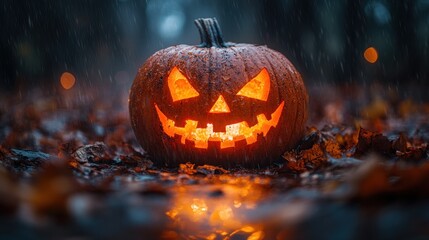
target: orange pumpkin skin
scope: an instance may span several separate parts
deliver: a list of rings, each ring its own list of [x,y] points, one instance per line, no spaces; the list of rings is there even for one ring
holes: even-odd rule
[[[288,59],[278,52],[262,46],[226,43],[222,41],[216,20],[212,19],[198,19],[199,23],[209,28],[215,24],[215,35],[202,37],[203,44],[199,46],[179,45],[160,50],[150,57],[139,70],[130,91],[129,104],[130,117],[134,132],[143,149],[148,152],[155,164],[163,166],[176,166],[180,163],[190,162],[198,164],[209,164],[227,167],[234,167],[238,165],[253,167],[263,166],[281,159],[281,155],[287,150],[295,146],[302,136],[307,118],[308,96],[301,76]],[[161,122],[161,115],[173,121],[175,129],[186,129],[187,120],[197,124],[198,129],[207,129],[209,125],[214,129],[210,131],[225,135],[225,126],[245,122],[249,127],[258,125],[258,119],[262,114],[269,120],[274,112],[278,113],[280,108],[281,113],[275,126],[270,126],[268,131],[253,134],[254,138],[250,140],[242,135],[233,139],[220,139],[212,135],[203,147],[198,147],[192,133],[187,135],[169,132],[171,126]],[[266,69],[269,75],[269,87],[266,101],[237,94],[249,81],[260,73],[262,69]],[[179,70],[198,94],[190,98],[174,101],[168,79],[174,68]],[[230,112],[210,112],[217,101],[221,95],[229,108]],[[200,28],[200,33],[205,30]]]

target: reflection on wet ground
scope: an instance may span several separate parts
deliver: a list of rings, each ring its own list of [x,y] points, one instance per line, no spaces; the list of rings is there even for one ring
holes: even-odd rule
[[[161,235],[164,239],[271,239],[285,236],[291,234],[292,228],[311,212],[310,200],[316,196],[315,191],[298,191],[290,194],[273,191],[274,184],[271,176],[261,176],[244,172],[236,174],[205,175],[173,174],[163,172],[160,180],[170,186],[166,188],[149,184],[150,187],[143,187],[134,181],[132,189],[147,188],[145,193],[148,197],[164,192],[169,200],[164,213],[166,217]],[[277,178],[277,184],[287,184],[287,179]]]

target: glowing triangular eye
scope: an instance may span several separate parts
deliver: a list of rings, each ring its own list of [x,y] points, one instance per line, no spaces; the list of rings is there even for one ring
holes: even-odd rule
[[[177,67],[174,67],[171,71],[168,77],[168,85],[173,101],[173,102],[181,100],[195,97],[199,96],[199,94],[190,84],[187,78],[181,73]]]
[[[270,89],[270,79],[268,71],[264,68],[258,73],[259,74],[255,77],[244,86],[237,94],[238,95],[256,99],[264,101],[267,101]]]

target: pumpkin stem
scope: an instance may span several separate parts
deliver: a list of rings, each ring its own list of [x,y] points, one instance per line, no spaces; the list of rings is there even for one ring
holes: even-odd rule
[[[208,47],[206,48],[215,47],[220,47],[218,48],[228,47],[228,44],[224,42],[220,28],[216,18],[199,18],[194,21],[198,29],[200,35],[201,41],[201,45],[200,43],[199,47]]]

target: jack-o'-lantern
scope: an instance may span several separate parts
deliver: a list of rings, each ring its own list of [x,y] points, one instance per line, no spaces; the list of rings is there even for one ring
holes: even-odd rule
[[[278,52],[262,46],[224,42],[216,19],[199,19],[195,21],[201,36],[201,44],[196,46],[182,45],[173,46],[159,51],[150,57],[139,70],[130,92],[129,107],[132,126],[138,140],[157,165],[175,166],[180,163],[189,162],[200,164],[211,164],[229,167],[240,165],[256,167],[269,164],[281,158],[281,154],[295,145],[302,136],[307,116],[308,97],[301,76],[287,58]]]

